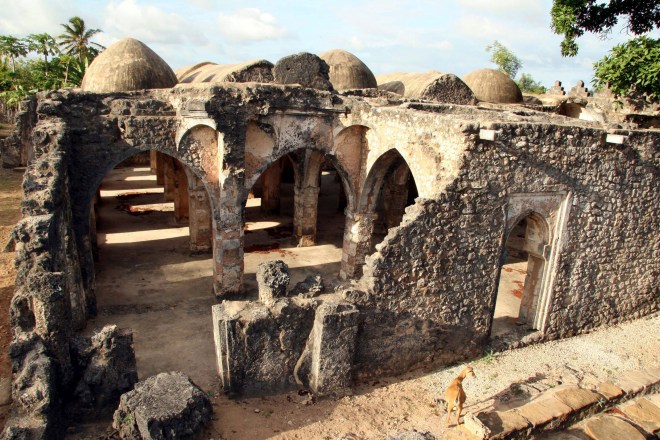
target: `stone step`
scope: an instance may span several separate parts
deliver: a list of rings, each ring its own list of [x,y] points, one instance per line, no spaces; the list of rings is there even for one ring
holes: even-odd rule
[[[585,419],[591,417],[581,432],[575,435],[568,432],[559,434],[561,438],[579,437],[583,433],[590,436],[589,430],[594,433],[601,433],[603,424],[611,424],[613,430],[621,428],[622,432],[631,427],[637,434],[641,430],[651,435],[660,428],[660,410],[653,396],[647,399],[639,399],[614,410],[624,416],[603,415],[593,416],[639,396],[660,392],[660,368],[632,371],[621,374],[618,378],[601,384],[593,391],[575,386],[561,386],[547,390],[531,401],[519,407],[504,411],[489,411],[476,414],[468,413],[465,417],[465,426],[472,434],[482,439],[524,439],[544,433],[556,432]],[[621,435],[619,439],[632,438]],[[628,427],[622,427],[622,422]]]

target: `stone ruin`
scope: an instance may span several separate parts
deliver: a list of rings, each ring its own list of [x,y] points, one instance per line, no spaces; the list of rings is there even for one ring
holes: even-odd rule
[[[66,425],[62,407],[93,386],[79,385],[90,362],[79,366],[77,335],[96,312],[94,198],[105,173],[136,153],[151,151],[152,166],[175,202],[175,211],[189,215],[191,250],[208,250],[213,255],[213,289],[218,302],[213,308],[213,329],[219,382],[230,393],[271,393],[303,386],[320,395],[344,392],[355,379],[402,373],[414,368],[444,365],[480,355],[491,339],[501,268],[514,253],[528,262],[518,319],[534,331],[518,344],[562,338],[658,312],[659,293],[660,133],[656,130],[612,127],[525,106],[514,91],[515,104],[461,105],[407,97],[377,89],[328,90],[333,70],[312,54],[297,54],[275,65],[273,75],[264,74],[267,64],[258,63],[260,78],[303,78],[308,86],[267,82],[205,82],[129,91],[60,90],[39,94],[20,115],[17,132],[4,145],[1,156],[6,167],[29,161],[24,180],[23,218],[15,228],[17,279],[11,309],[14,412],[4,435],[11,438],[51,438],[61,436]],[[275,202],[279,175],[269,181],[266,170],[287,155],[296,169],[293,235],[301,247],[313,245],[316,239],[319,171],[330,162],[340,177],[346,201],[340,277],[345,282],[324,295],[291,295],[284,266],[264,268],[258,300],[244,301],[244,204],[256,182],[261,181],[264,203]],[[126,377],[102,391],[103,400],[126,390],[137,378]],[[386,192],[385,237],[376,247],[379,204]],[[418,195],[406,208],[411,175]],[[86,411],[93,411],[98,401],[89,396]],[[124,75],[151,75],[142,67]],[[313,66],[314,72],[296,72],[297,66]],[[127,338],[114,329],[103,337]]]

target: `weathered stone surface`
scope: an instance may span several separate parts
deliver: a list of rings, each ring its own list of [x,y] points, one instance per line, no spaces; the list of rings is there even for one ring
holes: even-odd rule
[[[608,400],[616,400],[624,394],[623,390],[615,385],[609,382],[604,382],[599,384],[597,388],[598,393],[600,394]]]
[[[597,403],[601,397],[596,393],[589,390],[583,389],[576,387],[570,387],[554,390],[553,396],[570,407],[574,411],[578,411]]]
[[[132,332],[120,330],[117,326],[107,326],[89,338],[78,336],[72,340],[72,351],[76,369],[80,378],[75,388],[73,406],[69,408],[70,414],[87,417],[108,414],[115,409],[121,395],[131,390],[138,379]]]
[[[626,415],[649,434],[654,434],[660,431],[660,408],[653,403],[649,399],[643,398],[639,398],[634,401],[623,405],[620,408]]]
[[[450,103],[464,105],[474,105],[477,101],[475,96],[471,89],[459,78],[455,75],[450,73],[443,73],[436,71],[430,71],[428,72],[414,72],[396,73],[378,76],[379,89],[388,91],[400,94],[407,98],[420,99],[441,103]]]
[[[535,430],[541,428],[547,428],[551,429],[556,427],[563,423],[568,418],[571,413],[572,409],[553,396],[547,395],[541,395],[540,397],[514,410],[516,412],[530,422],[530,423]]]
[[[414,430],[404,431],[400,432],[393,436],[389,436],[387,440],[435,440],[436,438],[434,435],[427,431],[422,432]]]
[[[297,298],[283,298],[264,304],[226,301],[212,308],[218,370],[224,389],[235,393],[254,394],[271,393],[291,389],[297,385],[294,376],[294,369],[302,353],[314,322],[314,302]]]
[[[316,55],[310,53],[303,52],[296,54],[287,56],[280,59],[273,68],[274,83],[285,84],[299,84],[304,87],[322,90],[332,90],[333,88],[329,78],[329,66],[325,61]]]
[[[11,381],[11,377],[0,377],[0,406],[9,405],[12,401],[11,391],[12,387]]]
[[[259,299],[262,301],[270,301],[276,298],[286,296],[286,290],[290,280],[290,276],[287,265],[282,260],[274,260],[259,265],[256,274],[259,291]]]
[[[645,436],[629,424],[619,418],[608,415],[601,415],[590,419],[585,424],[584,431],[594,440],[644,440]]]
[[[343,303],[333,303],[325,302],[317,308],[313,327],[306,344],[305,349],[297,362],[294,372],[298,383],[308,385],[315,394],[324,395],[332,393],[341,394],[351,387],[352,379],[352,368],[358,324],[359,311],[354,305]],[[305,378],[301,382],[301,377]]]
[[[660,382],[655,376],[643,371],[630,371],[622,374],[614,380],[614,383],[628,395],[635,395],[648,388],[655,389]]]
[[[464,419],[465,427],[476,436],[480,438],[494,438],[492,439],[506,438],[513,432],[525,436],[529,434],[530,422],[515,411],[495,411],[474,415],[469,413]]]
[[[58,393],[56,371],[53,360],[48,356],[46,348],[41,340],[35,336],[27,339],[13,341],[10,347],[10,355],[14,376],[12,392],[14,402],[20,405],[21,409],[27,413],[46,417],[55,413],[55,420],[60,397]]]
[[[182,372],[159,373],[135,385],[135,389],[121,396],[120,403],[113,417],[113,427],[118,430],[121,438],[134,440],[147,439],[180,439],[191,438],[201,430],[210,420],[212,412],[212,405],[205,393],[200,389]]]
[[[288,295],[291,296],[301,296],[305,298],[311,298],[317,296],[322,293],[324,289],[322,277],[319,275],[309,275],[302,281],[296,284],[291,290]]]

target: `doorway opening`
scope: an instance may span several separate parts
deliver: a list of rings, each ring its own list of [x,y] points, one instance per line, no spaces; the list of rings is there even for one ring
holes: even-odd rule
[[[519,220],[514,226],[508,235],[503,255],[498,288],[491,332],[491,338],[497,338],[510,341],[518,340],[531,332],[538,330],[537,315],[541,293],[543,289],[545,268],[549,239],[549,231],[546,221],[537,213],[531,212]]]
[[[159,372],[176,370],[184,372],[205,389],[211,389],[216,380],[212,331],[208,325],[211,318],[211,307],[214,303],[211,254],[194,251],[189,224],[193,222],[193,208],[200,200],[193,200],[188,196],[197,184],[191,170],[174,158],[161,153],[154,171],[150,165],[149,151],[121,163],[107,173],[98,189],[94,212],[98,254],[98,260],[95,266],[98,316],[88,322],[86,332],[110,324],[132,330],[139,377],[140,381]],[[201,200],[208,204],[208,195],[204,189],[206,199]]]
[[[244,208],[244,289],[250,295],[257,295],[256,271],[259,264],[272,260],[282,260],[288,265],[291,277],[290,288],[310,276],[320,275],[326,290],[331,289],[339,280],[345,221],[344,209],[347,205],[344,180],[328,157],[317,151],[302,149],[286,155],[269,166],[261,175],[250,192]]]

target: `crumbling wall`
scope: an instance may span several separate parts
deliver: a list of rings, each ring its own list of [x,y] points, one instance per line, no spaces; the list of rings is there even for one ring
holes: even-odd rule
[[[450,362],[477,354],[488,338],[495,304],[506,232],[505,211],[510,195],[517,193],[538,194],[564,192],[570,199],[570,212],[558,238],[562,240],[554,273],[551,302],[544,333],[539,338],[551,339],[570,336],[592,328],[646,315],[658,310],[660,260],[658,254],[660,239],[657,234],[660,192],[659,187],[660,135],[652,132],[631,132],[622,145],[605,142],[605,134],[602,130],[546,124],[504,124],[486,125],[495,131],[495,141],[479,140],[475,127],[458,176],[435,200],[420,200],[408,209],[401,226],[390,231],[377,253],[368,258],[364,271],[369,293],[360,299],[364,320],[359,333],[356,371],[363,375],[402,372],[417,365]]]
[[[72,332],[84,326],[87,315],[86,297],[82,284],[80,268],[72,225],[71,205],[68,195],[67,153],[64,147],[69,140],[61,120],[54,119],[36,125],[32,133],[32,140],[37,156],[25,173],[23,188],[22,218],[15,228],[17,277],[15,290],[10,309],[10,318],[13,335],[10,352],[14,377],[12,391],[16,414],[6,425],[17,431],[28,430],[33,438],[56,437],[61,429],[61,405],[64,392],[74,381],[69,345]]]
[[[36,115],[35,110],[37,101],[35,97],[32,97],[20,103],[20,109],[16,114],[16,127],[13,133],[5,139],[0,141],[0,159],[3,168],[12,168],[22,166],[26,166],[34,157],[34,153],[31,142],[31,131],[36,123]]]

